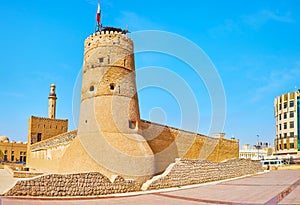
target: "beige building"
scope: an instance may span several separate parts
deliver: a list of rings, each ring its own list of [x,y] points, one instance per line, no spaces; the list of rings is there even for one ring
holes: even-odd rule
[[[19,142],[12,141],[10,142],[9,138],[5,136],[0,136],[0,161],[9,162],[17,162],[26,163],[27,159],[26,155],[27,151],[27,143]]]
[[[32,169],[43,170],[55,173],[73,173],[94,171],[99,172],[110,178],[118,175],[128,179],[135,179],[139,181],[144,181],[159,173],[163,172],[176,158],[203,159],[219,162],[227,159],[238,158],[239,144],[237,140],[229,140],[222,137],[213,138],[167,126],[154,123],[140,119],[138,99],[136,86],[133,41],[126,35],[126,31],[116,28],[106,27],[85,39],[84,50],[84,63],[82,77],[80,116],[78,130],[67,132],[67,120],[55,120],[55,105],[56,98],[55,87],[51,86],[49,98],[49,115],[47,119],[35,117],[31,117],[29,121],[28,146],[28,166]]]
[[[274,102],[275,114],[276,129],[275,148],[275,155],[288,155],[290,156],[297,155],[300,147],[299,140],[299,114],[300,94],[300,90],[288,93],[287,93],[275,98]]]

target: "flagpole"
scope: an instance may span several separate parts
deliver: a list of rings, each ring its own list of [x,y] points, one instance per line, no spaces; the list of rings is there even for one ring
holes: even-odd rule
[[[98,32],[102,30],[101,17],[100,1],[101,0],[98,0],[98,4],[96,16],[96,27],[95,32]]]

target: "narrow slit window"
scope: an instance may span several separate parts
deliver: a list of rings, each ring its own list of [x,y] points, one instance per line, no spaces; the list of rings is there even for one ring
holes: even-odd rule
[[[38,133],[37,136],[37,142],[40,142],[42,139],[42,133]]]
[[[132,129],[136,129],[136,121],[129,120],[129,128]]]

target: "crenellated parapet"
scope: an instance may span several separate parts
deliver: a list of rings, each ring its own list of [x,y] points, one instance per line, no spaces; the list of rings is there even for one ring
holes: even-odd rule
[[[85,41],[84,46],[85,50],[84,53],[84,58],[89,57],[90,51],[94,49],[98,49],[100,47],[104,47],[104,49],[107,45],[109,47],[113,46],[115,48],[120,47],[126,51],[126,50],[129,52],[133,51],[133,42],[124,32],[118,31],[111,31],[107,30],[105,31],[101,31],[94,33],[88,37]]]

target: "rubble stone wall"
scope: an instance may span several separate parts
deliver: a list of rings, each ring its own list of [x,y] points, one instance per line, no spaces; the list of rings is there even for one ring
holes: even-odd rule
[[[169,166],[163,174],[155,176],[142,185],[133,180],[127,180],[122,177],[117,176],[112,183],[107,177],[97,172],[94,172],[62,175],[58,174],[53,174],[45,175],[28,180],[24,180],[18,181],[14,187],[5,194],[5,196],[30,196],[53,197],[91,196],[105,195],[109,194],[133,192],[140,191],[161,189],[173,187],[179,187],[189,185],[222,180],[263,172],[260,162],[243,159],[234,159],[219,163],[205,160],[200,160],[178,159],[177,161]]]
[[[90,173],[86,173],[70,174],[64,175],[54,174],[46,175],[29,180],[18,181],[16,185],[4,195],[6,196],[31,196],[54,197],[81,196],[91,196],[131,192],[140,190],[140,185],[134,181],[130,180],[126,180],[118,175],[112,183],[108,178],[101,174],[96,172],[92,172]]]
[[[155,177],[151,180],[148,181],[143,185],[142,190],[151,190],[167,188],[174,187],[179,187],[187,185],[198,184],[215,181],[233,178],[247,175],[251,174],[255,174],[263,171],[261,163],[257,161],[246,160],[242,159],[234,159],[219,163],[209,161],[205,160],[194,160],[182,159],[169,166],[171,167],[165,171],[168,172]]]

